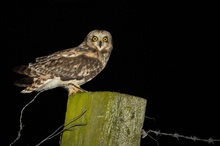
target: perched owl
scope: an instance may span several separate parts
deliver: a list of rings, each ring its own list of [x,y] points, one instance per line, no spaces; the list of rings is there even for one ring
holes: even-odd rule
[[[27,77],[15,81],[15,85],[22,87],[27,87],[20,93],[30,93],[33,91],[42,91],[59,87],[63,87],[67,89],[70,95],[75,93],[79,91],[85,91],[79,87],[94,78],[97,75],[104,69],[109,59],[112,49],[113,49],[112,38],[111,34],[105,30],[94,30],[89,33],[81,44],[77,47],[71,48],[56,52],[50,55],[36,58],[36,61],[27,65],[23,65],[16,68],[13,70],[16,72],[23,75],[26,75]]]

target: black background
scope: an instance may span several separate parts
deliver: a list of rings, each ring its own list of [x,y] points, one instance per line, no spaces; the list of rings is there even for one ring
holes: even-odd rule
[[[1,47],[1,94],[3,130],[3,136],[1,142],[8,146],[15,138],[19,129],[19,121],[20,111],[24,105],[28,103],[36,94],[36,92],[29,94],[20,94],[21,88],[14,86],[13,82],[21,76],[12,72],[12,68],[16,66],[33,62],[36,57],[47,55],[60,50],[76,46],[80,44],[89,31],[96,29],[105,29],[112,33],[114,43],[114,47],[109,61],[105,69],[96,78],[82,86],[85,90],[92,91],[112,91],[124,93],[141,97],[147,99],[146,116],[155,118],[155,120],[146,119],[143,127],[146,131],[150,129],[170,133],[175,133],[207,139],[210,137],[220,139],[219,112],[220,109],[218,100],[219,96],[219,71],[218,54],[219,46],[213,36],[216,35],[215,21],[219,17],[214,17],[216,13],[214,7],[210,9],[209,5],[205,3],[175,2],[156,2],[152,3],[147,1],[140,2],[120,1],[89,1],[76,2],[68,0],[60,2],[52,1],[45,1],[41,3],[37,1],[31,1],[24,3],[8,1],[8,3],[2,5],[4,9],[2,25],[3,35],[3,47]],[[21,138],[15,145],[19,145],[30,146],[35,145],[51,133],[58,127],[63,124],[66,110],[67,94],[66,90],[61,88],[57,88],[43,93],[25,110],[23,120],[24,127]],[[152,132],[150,135],[156,139],[161,146],[170,145],[211,145],[207,143],[175,138],[164,136],[156,136]],[[156,142],[149,137],[141,140],[141,146],[149,145],[156,146]],[[59,145],[59,136],[44,143],[43,145]]]

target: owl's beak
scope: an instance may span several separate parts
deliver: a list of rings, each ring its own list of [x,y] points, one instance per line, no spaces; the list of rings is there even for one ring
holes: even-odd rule
[[[99,43],[99,47],[101,48],[102,44],[101,40]]]

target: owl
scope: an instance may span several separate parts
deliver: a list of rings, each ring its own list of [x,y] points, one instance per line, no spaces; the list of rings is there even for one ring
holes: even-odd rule
[[[36,58],[34,62],[27,65],[23,65],[19,66],[14,69],[15,72],[24,75],[26,77],[16,80],[14,84],[20,87],[26,87],[20,93],[30,93],[34,91],[43,91],[51,89],[58,87],[62,87],[68,90],[69,95],[84,91],[80,86],[91,80],[102,71],[105,67],[109,59],[112,49],[113,49],[112,36],[108,31],[104,30],[94,30],[89,32],[82,43],[79,46],[59,51],[56,52],[49,55]]]

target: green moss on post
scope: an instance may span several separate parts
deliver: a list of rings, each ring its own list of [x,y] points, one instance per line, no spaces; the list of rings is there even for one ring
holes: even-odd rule
[[[68,102],[65,121],[65,125],[64,129],[66,129],[62,136],[61,142],[61,146],[136,146],[140,145],[141,135],[141,130],[144,122],[146,105],[147,102],[146,99],[125,94],[118,93],[114,92],[88,92],[84,93],[78,93],[69,97]]]

